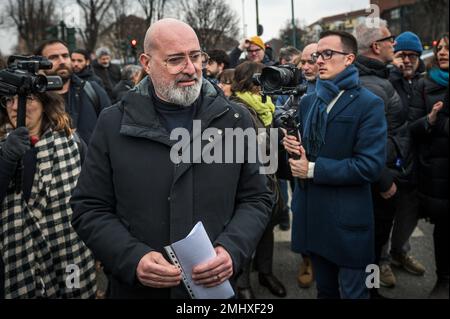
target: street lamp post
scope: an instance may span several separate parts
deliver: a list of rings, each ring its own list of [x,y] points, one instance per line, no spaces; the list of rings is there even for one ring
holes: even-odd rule
[[[295,17],[294,4],[294,0],[291,0],[292,10],[292,19],[293,37],[293,45],[296,49],[297,47],[296,28]]]
[[[258,31],[260,27],[258,26],[260,26],[259,19],[259,2],[260,1],[256,0],[256,15],[257,29]]]

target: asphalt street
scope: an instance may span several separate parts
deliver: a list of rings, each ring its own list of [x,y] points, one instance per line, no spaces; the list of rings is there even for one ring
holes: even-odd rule
[[[421,220],[411,239],[412,253],[426,268],[426,272],[424,276],[414,276],[400,269],[392,267],[397,279],[397,284],[395,288],[381,288],[380,293],[386,297],[396,299],[426,299],[433,287],[436,280],[432,236],[434,226]],[[279,279],[285,284],[288,294],[286,299],[316,299],[317,293],[315,286],[309,289],[303,289],[298,286],[296,278],[299,264],[301,260],[301,256],[292,252],[290,248],[291,235],[290,231],[281,231],[276,227],[276,240],[274,252],[274,272]],[[257,273],[252,273],[252,284],[255,294],[258,299],[275,299],[278,297],[273,296],[268,289],[259,285]]]

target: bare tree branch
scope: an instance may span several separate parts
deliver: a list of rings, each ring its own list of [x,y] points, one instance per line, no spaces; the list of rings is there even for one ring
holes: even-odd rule
[[[20,38],[24,41],[26,53],[30,53],[36,48],[38,44],[46,38],[46,29],[54,24],[55,14],[55,5],[53,1],[49,0],[14,0],[16,1],[9,0],[8,5],[6,9],[13,23],[17,29]]]
[[[238,28],[239,21],[236,14],[231,8],[231,7],[222,0],[183,0],[181,3],[181,11],[184,12],[184,19],[196,32],[202,46],[206,50],[217,48],[225,49],[223,44],[224,40],[231,38],[233,39],[237,36],[239,31]]]
[[[86,48],[90,51],[94,51],[96,47],[99,35],[101,31],[104,26],[105,18],[110,9],[113,4],[114,0],[77,0],[77,3],[83,11],[85,24],[84,36],[82,36]]]
[[[144,12],[145,18],[148,25],[150,25],[156,21],[161,19],[164,18],[166,12],[165,11],[167,3],[173,1],[171,0],[138,0],[139,3]]]

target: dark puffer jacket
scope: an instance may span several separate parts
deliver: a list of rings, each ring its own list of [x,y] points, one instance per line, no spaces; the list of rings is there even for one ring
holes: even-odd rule
[[[407,80],[403,75],[402,71],[395,67],[391,68],[389,79],[395,89],[401,98],[402,102],[405,107],[410,105],[414,94],[414,90],[417,85],[418,81],[424,76],[425,72],[425,66],[424,61],[420,60],[418,68],[414,76],[411,80]]]
[[[443,213],[448,214],[448,195],[449,189],[448,185],[449,179],[448,171],[449,167],[449,153],[448,148],[449,144],[448,123],[448,102],[439,115],[439,121],[436,126],[431,127],[428,123],[427,116],[437,102],[444,101],[448,88],[437,84],[427,77],[420,80],[415,91],[410,109],[410,128],[417,149],[418,159],[418,173],[419,191],[422,202],[422,207],[426,216],[433,218]]]
[[[356,65],[359,70],[362,85],[383,100],[385,105],[385,111],[388,128],[387,156],[386,165],[379,182],[379,191],[384,192],[388,191],[394,182],[398,184],[409,184],[412,178],[414,165],[414,157],[411,148],[411,140],[408,128],[408,105],[403,105],[400,97],[389,80],[390,71],[385,64],[379,61],[362,56],[357,57]]]

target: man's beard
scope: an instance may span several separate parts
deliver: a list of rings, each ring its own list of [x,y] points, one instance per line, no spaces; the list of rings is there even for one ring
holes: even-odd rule
[[[185,107],[189,107],[197,100],[200,95],[203,81],[202,77],[198,78],[197,75],[191,76],[184,75],[178,79],[172,82],[165,83],[164,81],[160,81],[160,82],[153,80],[154,87],[156,92],[166,101],[173,104]],[[191,80],[195,80],[195,84],[191,86],[183,87],[179,87],[177,84],[183,81],[188,81]]]
[[[47,70],[46,75],[51,76],[60,76],[64,84],[68,82],[70,79],[73,73],[73,69],[66,66],[60,66],[57,70],[53,71],[54,70],[48,71]],[[63,70],[64,70],[67,72],[63,75],[59,73],[59,72]]]

